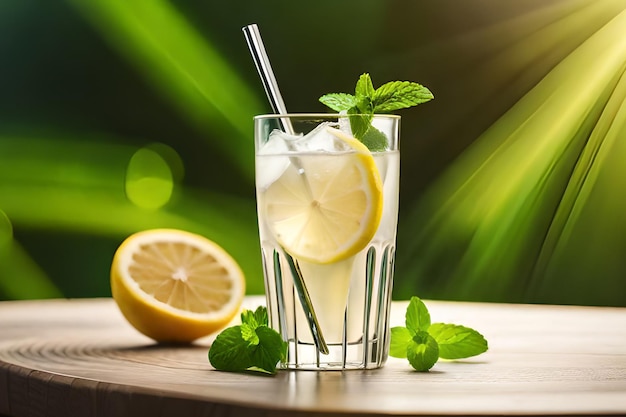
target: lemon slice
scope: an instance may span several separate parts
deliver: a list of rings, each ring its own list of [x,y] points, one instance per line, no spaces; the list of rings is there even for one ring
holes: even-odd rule
[[[189,342],[222,329],[230,322],[239,311],[245,292],[245,281],[242,271],[230,255],[215,243],[199,235],[174,229],[153,229],[130,235],[120,246],[114,256],[111,269],[111,288],[113,297],[126,319],[138,330],[147,336],[159,342]]]
[[[348,258],[364,248],[376,233],[381,218],[383,201],[381,178],[372,154],[361,142],[336,129],[328,127],[328,131],[346,144],[347,151],[337,153],[319,152],[294,155],[282,175],[262,192],[262,209],[269,228],[280,245],[295,258],[310,262],[325,264]]]

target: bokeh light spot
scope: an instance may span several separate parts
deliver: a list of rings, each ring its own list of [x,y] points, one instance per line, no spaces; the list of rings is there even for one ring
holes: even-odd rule
[[[132,157],[127,168],[125,188],[128,199],[134,204],[140,207],[148,209],[157,209],[165,205],[170,199],[172,195],[174,187],[173,175],[172,170],[164,158],[156,151],[150,147],[145,147],[136,151]]]
[[[155,152],[162,158],[163,158],[168,165],[171,171],[173,180],[175,183],[179,183],[184,177],[184,165],[182,159],[176,150],[166,144],[157,142],[146,146],[146,148]]]

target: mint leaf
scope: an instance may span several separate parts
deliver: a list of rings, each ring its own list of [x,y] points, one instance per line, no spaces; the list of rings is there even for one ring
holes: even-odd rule
[[[364,136],[370,127],[373,115],[369,114],[361,114],[358,108],[355,107],[348,110],[348,112],[352,133],[355,138],[360,139]]]
[[[259,339],[259,343],[250,354],[252,360],[254,365],[253,366],[261,369],[269,373],[275,373],[277,363],[286,358],[286,353],[287,345],[276,331],[266,326],[261,326],[256,329],[256,333]]]
[[[268,319],[267,310],[264,306],[260,306],[253,312],[250,310],[244,309],[241,314],[241,318],[242,324],[246,324],[255,329],[259,326],[264,325],[268,325]]]
[[[402,359],[407,357],[407,351],[409,343],[412,341],[412,336],[408,329],[404,327],[393,327],[390,331],[391,338],[390,342],[389,355],[393,357],[400,358]]]
[[[355,94],[357,101],[357,103],[367,99],[368,103],[374,97],[375,91],[370,75],[367,73],[363,73],[359,78],[356,85],[355,90]]]
[[[256,320],[258,326],[268,326],[268,315],[266,307],[262,306],[258,306],[254,313],[254,316]]]
[[[349,115],[358,113],[367,116],[367,127],[363,130],[359,136],[353,131],[355,137],[361,139],[369,127],[374,113],[373,111],[372,98],[375,92],[371,79],[368,73],[362,74],[357,82],[355,90],[356,106],[348,110]]]
[[[425,87],[417,83],[406,81],[393,81],[385,84],[378,88],[371,97],[374,112],[384,113],[396,110],[407,108],[421,104],[433,99],[433,94]]]
[[[431,322],[430,315],[426,306],[419,297],[412,296],[406,311],[405,320],[406,327],[412,334],[416,334],[420,331],[426,331],[429,329]]]
[[[413,368],[418,371],[427,371],[432,368],[439,358],[439,348],[437,342],[431,335],[424,331],[419,331],[413,336],[411,341],[407,347],[407,359]]]
[[[275,374],[277,362],[286,359],[287,345],[277,332],[267,326],[268,318],[266,308],[261,306],[254,312],[245,309],[241,314],[242,324],[225,329],[217,336],[210,348],[208,355],[209,361],[216,370],[240,372],[252,371]]]
[[[388,140],[385,134],[380,131],[373,126],[370,125],[368,129],[361,139],[361,141],[370,151],[375,152],[383,151],[387,149],[388,145]]]
[[[460,325],[441,323],[431,323],[431,317],[426,306],[420,298],[413,296],[409,302],[405,316],[406,327],[393,327],[390,332],[391,338],[390,342],[389,355],[398,358],[407,358],[412,367],[419,371],[427,371],[437,362],[440,357],[444,359],[459,359],[477,355],[485,352],[488,348],[488,344],[485,338],[476,330]]]
[[[253,329],[255,329],[259,325],[254,314],[251,310],[243,310],[240,316],[242,324],[245,324],[249,326]]]
[[[219,370],[234,371],[244,371],[249,367],[253,366],[252,361],[249,355],[248,342],[242,336],[241,326],[233,326],[222,331],[213,342],[209,351],[209,361],[214,368]]]
[[[350,124],[353,136],[367,146],[369,150],[373,152],[384,151],[387,147],[387,139],[383,132],[373,128],[371,124],[375,113],[385,113],[400,109],[411,107],[425,102],[434,98],[431,92],[425,87],[417,83],[406,81],[398,81],[388,82],[375,90],[369,73],[362,73],[357,82],[354,95],[343,93],[333,93],[324,95],[318,100],[337,112],[346,112],[350,117]]]
[[[332,94],[327,94],[319,98],[319,101],[330,108],[338,112],[345,111],[357,105],[357,101],[356,97],[350,94],[342,93],[330,93]]]
[[[441,358],[448,359],[460,359],[478,355],[488,350],[488,344],[484,336],[474,329],[459,325],[440,323],[435,323],[430,326],[428,331],[435,339],[439,346],[439,354]]]
[[[259,339],[257,335],[255,329],[257,328],[245,323],[243,323],[240,327],[242,339],[246,341],[250,345],[258,345],[259,343]]]

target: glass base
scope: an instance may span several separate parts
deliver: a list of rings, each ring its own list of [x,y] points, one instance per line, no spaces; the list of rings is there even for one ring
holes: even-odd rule
[[[367,344],[357,343],[343,345],[341,344],[334,344],[328,345],[329,353],[325,354],[321,353],[314,345],[307,343],[301,343],[297,344],[293,341],[289,341],[288,346],[288,357],[290,360],[278,364],[278,369],[299,370],[334,370],[341,371],[346,370],[369,369],[374,369],[382,367],[386,361],[387,357],[387,352],[381,353],[380,350],[382,348],[377,339]],[[364,347],[368,350],[364,353]]]
[[[378,245],[373,244],[353,258],[345,260],[344,264],[322,265],[308,265],[300,262],[300,267],[328,349],[328,354],[322,353],[315,344],[312,330],[293,282],[292,271],[279,249],[264,247],[264,264],[266,276],[266,293],[270,326],[276,330],[288,344],[287,359],[278,365],[281,369],[304,370],[328,370],[373,369],[382,367],[387,360],[389,344],[389,313],[391,298],[395,249],[392,244],[384,242]],[[346,285],[338,285],[343,280]]]

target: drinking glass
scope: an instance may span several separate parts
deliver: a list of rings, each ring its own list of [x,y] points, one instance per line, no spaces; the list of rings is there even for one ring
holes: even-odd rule
[[[273,200],[291,198],[287,193],[307,192],[289,187],[307,187],[310,179],[322,183],[327,176],[333,182],[336,176],[333,170],[355,150],[345,146],[345,141],[328,134],[328,128],[338,130],[351,137],[351,120],[369,121],[369,117],[338,114],[281,114],[255,116],[255,155],[257,210],[269,323],[288,344],[287,359],[278,364],[278,368],[321,370],[369,369],[383,366],[389,354],[389,315],[393,280],[398,208],[399,178],[399,115],[374,115],[368,133],[374,132],[374,138],[378,140],[378,149],[371,152],[374,162],[369,169],[378,172],[382,186],[382,213],[372,238],[364,242],[359,251],[339,260],[312,260],[293,251],[284,242],[286,233],[296,240],[305,239],[310,251],[324,251],[323,242],[313,228],[313,236],[299,236],[300,231],[278,223],[289,214],[276,213]],[[335,192],[344,185],[339,181],[328,185]]]

